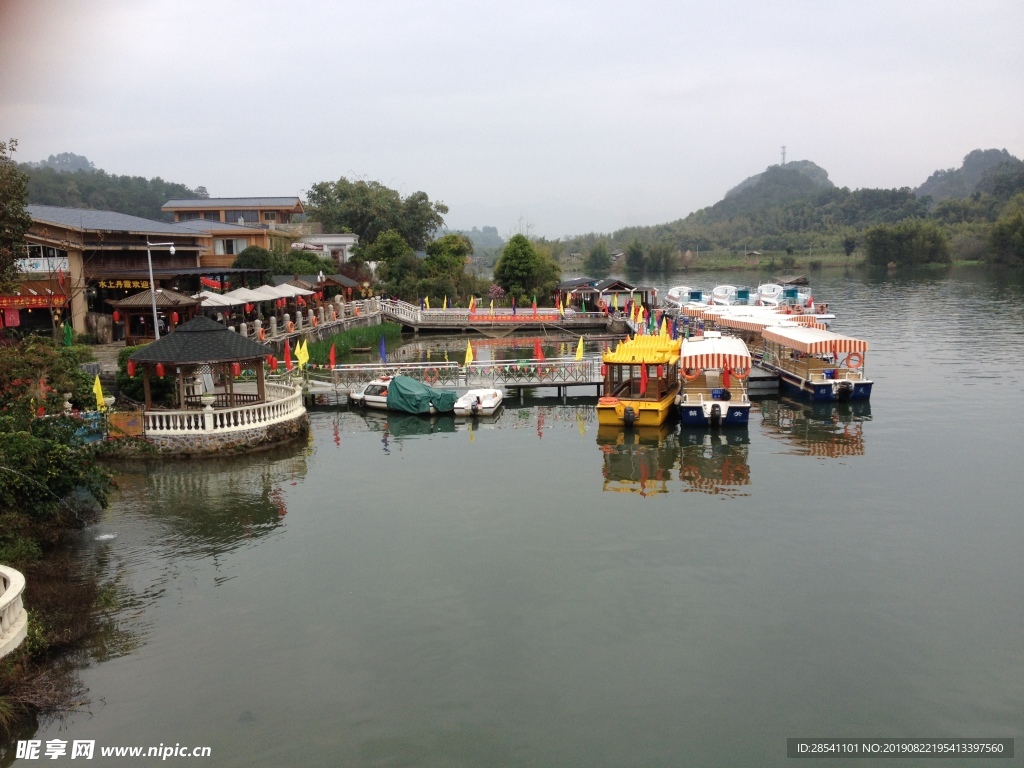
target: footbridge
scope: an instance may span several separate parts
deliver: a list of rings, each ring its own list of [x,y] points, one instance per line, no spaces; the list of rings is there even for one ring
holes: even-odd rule
[[[472,311],[466,308],[431,309],[421,308],[403,301],[386,299],[379,302],[380,312],[386,320],[397,322],[417,333],[422,330],[451,331],[473,331],[489,336],[504,336],[520,330],[561,329],[573,334],[586,330],[608,330],[617,321],[601,312],[583,312],[567,310],[562,313],[552,308],[498,309],[482,308]]]

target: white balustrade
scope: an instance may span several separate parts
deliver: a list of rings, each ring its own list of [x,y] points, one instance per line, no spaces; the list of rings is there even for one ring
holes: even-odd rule
[[[302,415],[305,411],[302,401],[302,389],[296,386],[266,383],[267,402],[220,409],[149,411],[143,414],[144,434],[149,437],[194,434],[214,434],[251,429],[289,421]]]
[[[0,658],[16,649],[26,637],[27,631],[27,615],[24,609],[22,598],[25,586],[25,580],[23,575],[15,569],[5,566],[0,566]]]

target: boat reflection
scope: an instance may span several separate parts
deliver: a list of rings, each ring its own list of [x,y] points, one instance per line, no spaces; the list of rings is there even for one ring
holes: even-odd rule
[[[863,428],[864,423],[871,420],[871,407],[868,401],[805,403],[787,399],[765,401],[761,403],[762,424],[767,433],[784,441],[791,448],[787,453],[828,458],[863,455],[865,451]]]
[[[683,428],[680,435],[681,451],[680,480],[683,492],[699,492],[711,494],[725,494],[733,497],[751,495],[746,490],[740,490],[751,482],[748,460],[750,438],[746,430],[722,432]]]
[[[679,441],[675,430],[664,424],[659,426],[625,429],[616,425],[603,425],[598,428],[597,442],[603,455],[604,491],[635,493],[643,497],[668,492],[668,483],[679,456]]]

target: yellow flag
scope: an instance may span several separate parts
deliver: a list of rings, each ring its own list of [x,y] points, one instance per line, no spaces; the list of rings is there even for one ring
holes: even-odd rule
[[[581,335],[577,346],[575,356],[575,360],[579,361],[583,359],[584,355],[584,340],[582,335]]]
[[[493,317],[494,313],[494,302],[493,297],[490,302],[490,313]]]
[[[443,305],[442,309],[445,310],[448,308],[447,298],[446,294],[443,301]]]
[[[93,390],[96,400],[96,409],[103,412],[106,408],[103,392],[99,376],[97,374],[94,381]]]
[[[660,335],[665,336],[669,335],[668,334],[667,321],[667,317],[663,317],[662,322],[660,330]]]
[[[425,298],[425,307],[428,311],[430,309],[430,305],[429,296],[428,296],[426,297]]]
[[[564,310],[562,302],[561,297],[559,298],[558,307],[559,315],[564,318]]]
[[[300,370],[307,364],[309,359],[308,346],[308,342],[303,340],[296,348],[296,356],[298,360],[298,366]]]
[[[468,366],[473,363],[474,357],[471,342],[467,342],[467,346],[464,363],[465,366]]]
[[[616,311],[617,310],[619,309],[618,302],[618,294],[614,292],[613,297],[613,307]]]

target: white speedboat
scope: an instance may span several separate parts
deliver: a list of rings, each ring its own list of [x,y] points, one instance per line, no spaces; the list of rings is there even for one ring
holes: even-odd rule
[[[703,290],[680,284],[669,289],[663,301],[665,305],[677,309],[688,303],[693,303],[704,304]]]
[[[350,391],[348,397],[350,402],[361,407],[372,408],[382,410],[388,410],[387,402],[388,386],[392,377],[381,377],[364,384],[354,386]]]
[[[454,410],[456,416],[491,416],[501,407],[503,399],[503,391],[495,389],[473,389],[468,391],[455,401]]]
[[[412,377],[401,375],[390,377],[379,377],[364,385],[357,385],[350,390],[348,397],[350,403],[362,407],[418,414],[431,414],[451,412],[457,396],[454,391],[435,389]]]

